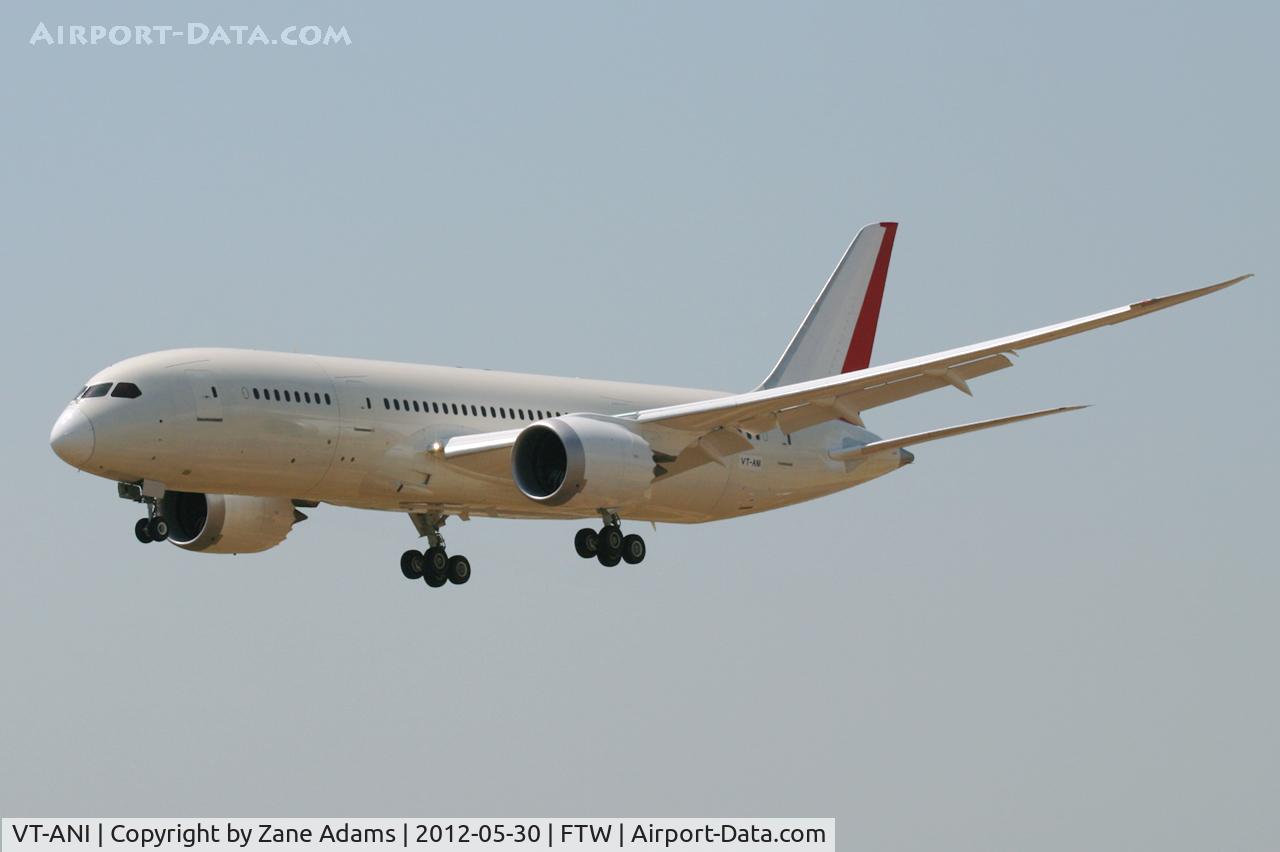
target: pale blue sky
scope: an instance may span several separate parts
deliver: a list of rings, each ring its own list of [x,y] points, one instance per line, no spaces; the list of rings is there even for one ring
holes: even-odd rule
[[[3,356],[10,366],[0,634],[0,813],[835,815],[842,844],[871,849],[1274,849],[1280,846],[1275,522],[1278,253],[1277,13],[1273,4],[447,4],[111,4],[6,3],[1,11]],[[944,391],[873,413],[868,426],[886,436],[1058,404],[1095,403],[1089,411],[920,447],[911,469],[821,502],[723,524],[657,529],[643,568],[603,569],[572,554],[572,524],[476,520],[446,530],[477,572],[467,588],[433,591],[400,578],[395,559],[415,539],[404,517],[320,507],[277,551],[229,559],[134,543],[135,506],[115,499],[113,484],[71,471],[46,448],[51,422],[85,377],[126,355],[181,345],[246,346],[745,390],[764,377],[856,228],[886,218],[901,222],[873,361],[917,355],[1255,271],[1256,281],[1171,313],[1024,353],[1016,368],[975,383],[975,399]],[[41,48],[26,44],[38,23],[346,24],[354,45],[340,48]]]

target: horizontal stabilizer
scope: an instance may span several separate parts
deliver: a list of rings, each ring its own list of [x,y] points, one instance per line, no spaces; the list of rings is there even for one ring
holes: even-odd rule
[[[1048,409],[960,425],[896,438],[877,441],[858,447],[832,451],[829,456],[836,460],[849,460],[889,450],[895,450],[918,444],[1008,424],[1066,412],[1079,410],[1088,406],[1078,405]]]

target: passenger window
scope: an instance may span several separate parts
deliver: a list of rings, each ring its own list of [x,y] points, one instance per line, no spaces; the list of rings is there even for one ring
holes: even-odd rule
[[[439,413],[438,403],[433,401],[431,405],[433,413]]]
[[[482,405],[480,408],[481,408],[481,416],[489,417],[487,416],[489,416],[485,406]]]
[[[132,399],[140,396],[141,392],[137,385],[132,383],[123,382],[117,384],[111,393],[111,397]]]
[[[309,392],[304,392],[305,402],[309,404],[311,403],[311,396]]]
[[[82,398],[93,398],[106,396],[111,387],[111,383],[101,383],[87,387]]]
[[[211,391],[212,395],[214,398],[218,398],[218,393],[216,387],[211,387]]]
[[[471,405],[471,410],[472,416],[478,416],[478,413],[477,406],[474,404]]]
[[[400,401],[396,398],[393,402],[395,410],[399,411],[400,409]]]
[[[456,403],[452,404],[452,413],[455,415],[459,414],[458,413],[458,406]]]
[[[409,412],[409,402],[406,398],[406,400],[403,400],[403,410],[407,412],[408,410]]]
[[[331,405],[330,396],[327,392],[324,395],[324,401],[325,405]]]
[[[260,394],[259,389],[255,388],[252,390],[254,400],[260,400]]]
[[[390,403],[388,398],[384,398],[384,408],[388,410],[391,408]]]

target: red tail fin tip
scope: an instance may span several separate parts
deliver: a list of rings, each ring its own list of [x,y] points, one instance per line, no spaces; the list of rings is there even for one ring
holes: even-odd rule
[[[884,234],[868,285],[868,289],[857,320],[843,365],[842,372],[850,372],[865,369],[869,366],[894,241],[898,222],[881,222]]]

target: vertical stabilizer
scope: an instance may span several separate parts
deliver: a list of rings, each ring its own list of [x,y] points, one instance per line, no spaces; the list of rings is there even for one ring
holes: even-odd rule
[[[881,222],[863,227],[848,248],[779,360],[759,389],[765,389],[864,369],[869,366],[897,223]]]

